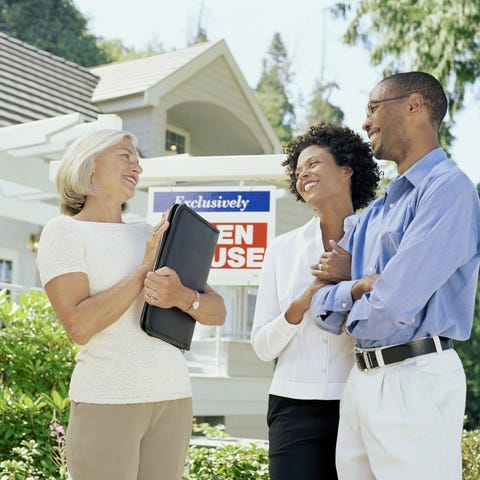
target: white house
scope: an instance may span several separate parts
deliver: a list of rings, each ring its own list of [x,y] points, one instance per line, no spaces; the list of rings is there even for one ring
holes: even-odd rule
[[[282,233],[305,222],[313,214],[303,205],[298,204],[286,190],[280,144],[224,41],[200,44],[185,49],[144,58],[86,69],[0,33],[0,205],[0,287],[7,287],[13,292],[40,287],[35,267],[35,243],[44,224],[59,213],[54,184],[50,178],[50,163],[59,160],[66,146],[81,133],[98,128],[125,128],[138,137],[144,172],[136,197],[130,204],[124,220],[132,222],[145,220],[147,208],[147,191],[150,186],[277,185],[276,234]],[[265,419],[267,396],[273,365],[257,360],[248,340],[254,310],[256,286],[217,286],[227,302],[228,320],[224,327],[211,330],[199,328],[188,356],[194,393],[194,414],[200,417],[214,417],[225,423],[229,433],[236,436],[266,437]]]

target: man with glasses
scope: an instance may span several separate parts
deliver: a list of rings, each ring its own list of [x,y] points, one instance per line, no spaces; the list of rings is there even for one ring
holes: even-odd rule
[[[439,81],[425,72],[410,72],[393,75],[378,83],[371,93],[363,129],[367,132],[375,158],[395,161],[399,175],[385,189],[385,195],[371,204],[363,214],[345,225],[345,236],[338,245],[332,242],[335,251],[323,255],[313,273],[320,280],[338,281],[338,272],[351,263],[351,278],[319,289],[312,300],[311,310],[321,328],[339,334],[343,331],[356,338],[355,362],[343,394],[337,449],[337,469],[340,480],[426,480],[460,480],[462,475],[461,442],[466,386],[463,368],[451,340],[467,340],[471,331],[480,257],[480,208],[476,187],[439,146],[438,131],[447,110],[447,99]]]

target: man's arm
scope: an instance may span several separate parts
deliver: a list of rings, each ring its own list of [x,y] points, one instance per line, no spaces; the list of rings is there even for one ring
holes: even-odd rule
[[[459,174],[446,182],[438,181],[428,187],[418,202],[413,218],[403,232],[387,232],[387,236],[398,237],[400,241],[397,251],[388,262],[371,292],[364,295],[353,306],[347,321],[348,332],[359,338],[385,338],[397,329],[403,329],[415,322],[415,315],[422,310],[437,290],[450,279],[457,269],[478,255],[478,216],[478,206],[472,203],[478,201],[467,178]],[[391,237],[392,242],[397,240]]]
[[[332,252],[325,252],[321,257],[318,265],[312,265],[312,273],[317,280],[331,282],[333,285],[328,285],[320,289],[313,297],[310,306],[311,311],[315,318],[318,326],[322,329],[337,335],[343,333],[342,326],[346,316],[353,304],[351,292],[353,287],[357,282],[351,280],[351,254],[334,241],[329,241],[332,248]]]

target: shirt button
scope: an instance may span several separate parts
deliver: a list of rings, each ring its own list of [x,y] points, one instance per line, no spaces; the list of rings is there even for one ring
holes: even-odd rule
[[[396,205],[394,203],[390,203],[389,206],[390,210],[391,209]]]
[[[344,301],[341,305],[342,308],[347,308],[347,303],[345,302]]]

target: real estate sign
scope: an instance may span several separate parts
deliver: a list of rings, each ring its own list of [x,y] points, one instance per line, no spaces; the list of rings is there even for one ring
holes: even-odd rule
[[[218,187],[154,187],[149,189],[147,222],[155,225],[167,209],[174,203],[185,203],[219,229],[220,233],[208,282],[214,285],[258,285],[260,272],[266,248],[275,235],[275,186],[264,186],[234,187],[220,186]]]

